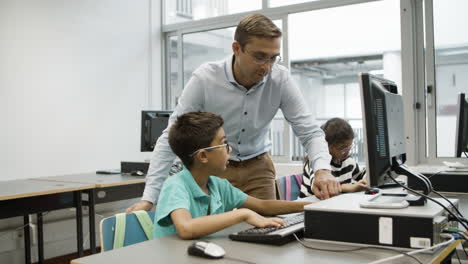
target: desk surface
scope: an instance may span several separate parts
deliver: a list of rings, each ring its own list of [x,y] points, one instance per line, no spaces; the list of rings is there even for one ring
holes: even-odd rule
[[[118,174],[97,174],[93,172],[92,173],[74,174],[68,175],[54,176],[37,178],[37,180],[44,181],[67,182],[71,183],[94,184],[96,188],[102,188],[116,186],[136,184],[145,182],[145,176],[134,176]]]
[[[383,258],[397,255],[398,253],[382,249],[367,249],[354,252],[340,253],[313,250],[304,248],[298,242],[294,241],[282,246],[275,246],[232,241],[226,236],[230,233],[248,228],[249,225],[242,223],[226,229],[205,238],[202,240],[209,240],[223,247],[226,252],[226,257],[232,257],[256,263],[368,263]],[[71,264],[94,264],[111,263],[116,264],[120,263],[125,264],[137,262],[141,264],[168,263],[174,264],[183,263],[207,263],[207,261],[215,263],[242,263],[239,261],[230,260],[226,258],[217,260],[209,260],[202,258],[187,255],[187,248],[193,241],[183,240],[175,236],[170,236],[148,241],[123,248],[89,256],[73,260]],[[349,246],[306,241],[307,245],[319,248],[337,249],[335,250],[354,248]],[[424,263],[429,263],[436,259],[442,248],[434,254],[419,254],[415,256]],[[387,263],[416,263],[413,259],[407,257],[403,257]]]
[[[36,179],[26,179],[22,180],[0,181],[0,200],[8,200],[13,199],[30,197],[51,194],[62,193],[83,190],[95,188],[94,184],[79,183],[67,182],[61,182],[43,181]]]

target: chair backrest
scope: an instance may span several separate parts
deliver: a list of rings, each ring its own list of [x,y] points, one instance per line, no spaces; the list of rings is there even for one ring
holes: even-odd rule
[[[281,200],[296,200],[299,196],[302,183],[302,174],[293,174],[286,176],[282,176],[276,179],[277,188],[279,197],[277,197]]]
[[[118,214],[104,219],[100,221],[101,245],[101,250],[102,252],[114,249],[114,248],[123,247],[148,240],[152,238],[153,226],[155,212],[149,212],[141,211],[128,214]],[[139,218],[137,214],[140,214]],[[147,214],[146,216],[141,214]]]

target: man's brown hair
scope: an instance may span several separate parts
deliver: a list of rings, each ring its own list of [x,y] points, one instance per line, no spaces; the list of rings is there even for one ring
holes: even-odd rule
[[[193,165],[193,157],[190,155],[199,149],[209,147],[219,129],[223,126],[224,122],[221,116],[208,112],[189,112],[177,117],[176,122],[171,127],[169,133],[169,144],[172,150],[181,160],[188,169]]]
[[[234,38],[240,45],[242,49],[245,45],[249,43],[251,37],[268,38],[278,38],[282,36],[282,32],[272,21],[272,20],[265,16],[260,14],[253,14],[245,17],[238,23],[235,33]]]

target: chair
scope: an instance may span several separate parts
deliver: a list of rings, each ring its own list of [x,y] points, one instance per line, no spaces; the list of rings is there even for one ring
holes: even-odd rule
[[[100,223],[101,252],[107,251],[116,248],[124,247],[130,245],[152,239],[153,235],[153,225],[155,212],[137,211],[129,214],[122,213],[103,219]]]
[[[296,200],[299,196],[302,183],[302,174],[293,174],[286,176],[282,176],[276,179],[277,195],[279,200],[289,200],[287,201]]]

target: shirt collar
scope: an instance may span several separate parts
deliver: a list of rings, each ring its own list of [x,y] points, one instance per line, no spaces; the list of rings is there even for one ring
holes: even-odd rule
[[[227,80],[231,83],[238,87],[244,87],[236,81],[234,77],[233,68],[233,64],[235,57],[234,53],[233,55],[226,58],[225,63],[225,71]],[[271,72],[268,75],[263,77],[262,81],[254,85],[250,90],[254,90],[252,88],[254,88],[258,87],[264,83],[267,77]]]
[[[209,197],[200,187],[196,182],[191,173],[187,168],[184,168],[181,172],[184,183],[188,186],[192,193],[195,198],[205,197]],[[209,189],[211,189],[212,183],[210,178],[209,177],[207,184]]]

